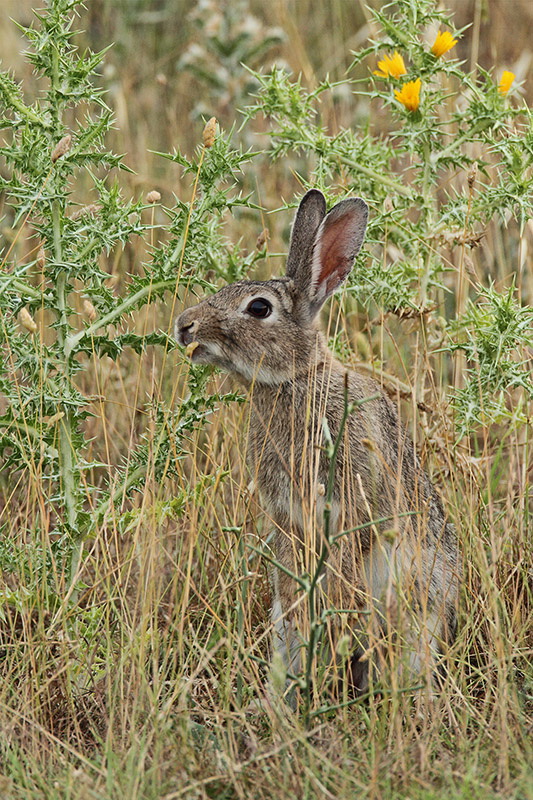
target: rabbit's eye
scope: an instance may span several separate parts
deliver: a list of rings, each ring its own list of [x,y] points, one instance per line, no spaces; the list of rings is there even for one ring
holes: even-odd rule
[[[254,317],[259,318],[265,318],[269,316],[272,312],[272,307],[271,303],[267,300],[262,298],[256,298],[250,302],[246,309],[247,313]]]

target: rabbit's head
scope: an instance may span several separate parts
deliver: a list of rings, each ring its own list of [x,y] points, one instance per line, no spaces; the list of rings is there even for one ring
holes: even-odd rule
[[[275,385],[309,370],[310,366],[323,357],[324,344],[317,323],[318,313],[324,302],[346,278],[361,247],[366,227],[368,212],[366,203],[361,198],[350,198],[339,202],[327,215],[324,196],[318,190],[310,190],[301,201],[293,227],[285,277],[264,281],[240,281],[222,288],[219,292],[180,314],[176,321],[176,337],[182,345],[195,345],[191,355],[193,362],[211,364],[236,374],[245,380]]]

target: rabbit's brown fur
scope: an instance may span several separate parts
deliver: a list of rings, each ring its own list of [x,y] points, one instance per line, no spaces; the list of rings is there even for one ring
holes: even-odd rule
[[[337,454],[329,533],[359,529],[341,536],[331,548],[321,586],[323,607],[354,611],[339,616],[329,632],[333,649],[341,627],[351,632],[355,653],[352,679],[359,689],[367,687],[367,663],[356,659],[370,646],[377,668],[385,639],[400,642],[409,669],[419,672],[432,665],[442,642],[453,637],[457,591],[455,536],[437,495],[416,456],[411,439],[400,424],[394,406],[373,380],[348,369],[333,357],[318,326],[318,313],[323,303],[349,273],[364,236],[368,209],[362,200],[350,198],[337,204],[326,216],[323,194],[311,189],[302,200],[294,223],[286,277],[263,282],[243,281],[228,286],[177,317],[176,332],[182,344],[198,342],[191,359],[201,363],[212,363],[233,373],[250,388],[252,406],[247,459],[260,491],[262,501],[275,526],[273,545],[275,559],[293,574],[311,573],[323,540],[325,493],[331,461],[325,449],[324,418],[333,442],[338,437],[347,398],[357,405],[348,418]],[[274,644],[293,673],[300,668],[302,598],[292,577],[279,569],[274,576]]]

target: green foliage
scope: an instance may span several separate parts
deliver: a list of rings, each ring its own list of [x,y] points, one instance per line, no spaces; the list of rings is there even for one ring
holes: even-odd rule
[[[533,309],[521,306],[516,299],[514,285],[506,292],[500,293],[492,286],[481,288],[476,302],[470,302],[464,315],[451,326],[451,331],[457,330],[456,341],[449,345],[452,351],[460,350],[466,354],[468,380],[465,387],[455,394],[454,403],[461,437],[480,426],[487,426],[504,420],[527,423],[527,400],[533,399],[533,385],[529,363],[520,353],[524,347],[533,348]],[[514,389],[520,389],[518,402],[511,406],[508,401],[509,392]]]
[[[5,166],[0,186],[12,211],[11,223],[18,237],[28,236],[29,256],[15,262],[13,247],[4,249],[4,270],[0,278],[0,385],[5,407],[0,419],[0,452],[6,477],[21,471],[37,471],[49,487],[44,509],[56,519],[56,532],[59,536],[67,582],[74,576],[83,541],[94,528],[87,502],[104,512],[107,503],[142,484],[149,464],[158,480],[169,470],[169,454],[181,458],[183,436],[204,421],[218,402],[233,398],[206,395],[194,381],[189,399],[175,409],[146,407],[147,415],[155,418],[149,446],[146,434],[124,468],[111,478],[112,492],[92,486],[85,476],[102,465],[86,460],[87,441],[84,426],[89,413],[88,401],[76,384],[76,376],[87,367],[87,357],[120,359],[125,347],[141,354],[150,345],[165,353],[176,345],[166,332],[157,329],[141,335],[127,329],[127,316],[168,293],[196,282],[204,291],[215,288],[204,277],[209,269],[217,276],[233,278],[250,268],[260,254],[241,259],[220,235],[219,217],[224,211],[252,207],[249,199],[233,192],[238,169],[254,155],[233,149],[223,135],[217,136],[213,147],[201,149],[198,159],[189,161],[179,153],[169,157],[198,181],[190,203],[179,200],[166,211],[169,219],[167,240],[153,248],[152,258],[137,275],[130,277],[120,297],[107,284],[110,274],[101,268],[102,255],[117,251],[152,228],[142,221],[143,200],[124,200],[117,179],[108,174],[112,168],[125,168],[122,158],[106,150],[105,138],[114,120],[93,80],[104,53],[78,52],[73,29],[78,3],[54,0],[33,27],[23,29],[30,46],[27,56],[44,88],[31,108],[25,101],[22,90],[7,73],[0,73],[0,82],[6,145],[0,149]],[[81,183],[91,196],[87,206],[73,202],[72,193]],[[85,299],[90,306],[84,321],[77,309]],[[155,442],[155,463],[147,457]],[[53,334],[45,336],[45,325]]]
[[[366,252],[361,254],[349,280],[348,290],[365,308],[376,307],[403,318],[424,317],[426,329],[441,325],[435,310],[448,317],[442,302],[449,290],[448,271],[464,272],[465,247],[476,245],[492,219],[514,217],[521,232],[533,213],[533,148],[531,111],[522,103],[514,104],[492,74],[478,69],[477,77],[465,71],[452,52],[436,56],[419,33],[431,23],[452,27],[453,36],[460,37],[434,3],[402,1],[370,11],[380,32],[371,45],[355,54],[352,68],[371,70],[369,78],[331,83],[326,80],[310,91],[281,68],[256,76],[260,86],[255,103],[245,110],[246,121],[263,115],[270,123],[270,156],[275,159],[299,156],[298,172],[309,175],[304,185],[322,187],[332,202],[339,195],[358,193],[371,203]],[[528,343],[526,323],[514,339],[501,339],[498,359],[490,367],[468,368],[468,385],[455,399],[461,437],[497,419],[505,406],[516,421],[525,417],[509,410],[512,391],[518,384],[531,396],[533,383],[526,367],[508,367]],[[350,90],[356,99],[369,98],[369,117],[363,125],[359,119],[353,127],[332,131],[320,108],[325,96],[333,103],[340,86]],[[465,277],[459,277],[459,290],[446,304],[454,303],[456,316],[449,319],[450,332],[462,331],[463,341],[477,339],[476,327],[484,317],[486,292],[483,287],[470,300],[472,310],[479,306],[479,314],[463,314],[467,293]],[[418,108],[410,108],[397,97],[403,86],[421,79]],[[386,135],[373,130],[373,117],[381,121],[384,108],[388,111],[390,129]],[[397,70],[374,70],[378,60],[396,53]],[[505,289],[501,295],[492,286],[490,296],[505,305],[510,296]],[[457,189],[457,175],[465,171],[464,189]],[[481,155],[472,159],[472,144],[481,149]],[[466,417],[463,399],[468,395],[470,408]],[[332,189],[333,180],[341,186]],[[451,344],[449,355],[457,349]]]
[[[242,68],[242,64],[256,68],[267,60],[273,49],[284,40],[283,30],[276,28],[269,28],[251,13],[247,0],[235,0],[231,4],[218,0],[201,0],[189,17],[195,29],[194,38],[178,61],[178,70],[188,70],[203,89],[194,110],[195,116],[210,116],[214,107],[224,108],[230,119],[234,119],[235,111],[256,85],[253,75]]]

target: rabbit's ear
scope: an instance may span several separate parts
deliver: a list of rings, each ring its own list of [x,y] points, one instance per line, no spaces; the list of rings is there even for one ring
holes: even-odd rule
[[[314,245],[318,229],[326,214],[326,204],[324,196],[321,192],[315,189],[310,189],[301,200],[293,225],[286,269],[286,275],[294,280],[300,290],[305,290],[307,282],[307,266],[311,260]]]
[[[329,295],[333,293],[347,277],[353,266],[354,261],[362,246],[368,218],[368,207],[361,198],[350,198],[340,202],[329,212],[320,225],[316,234],[312,256],[307,266],[309,279],[307,291],[311,306],[311,313],[316,314]]]

